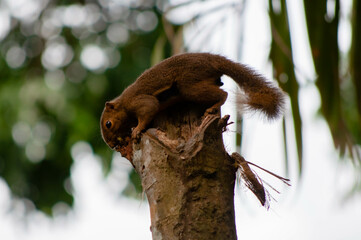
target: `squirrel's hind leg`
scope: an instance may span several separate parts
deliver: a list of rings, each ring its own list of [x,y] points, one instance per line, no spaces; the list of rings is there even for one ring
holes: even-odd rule
[[[228,95],[226,92],[219,88],[214,79],[208,79],[195,83],[186,85],[182,85],[178,86],[181,96],[187,101],[189,101],[204,105],[205,106],[211,106],[205,112],[210,114],[217,113],[226,100]]]

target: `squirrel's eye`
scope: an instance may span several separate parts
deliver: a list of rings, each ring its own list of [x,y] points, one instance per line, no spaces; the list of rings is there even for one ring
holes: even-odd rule
[[[111,121],[108,120],[105,124],[105,125],[108,129],[111,128],[112,124]]]

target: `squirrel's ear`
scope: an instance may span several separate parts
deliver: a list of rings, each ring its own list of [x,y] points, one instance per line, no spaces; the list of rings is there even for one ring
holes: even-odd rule
[[[106,102],[105,105],[105,107],[110,109],[114,109],[114,103],[108,102]]]

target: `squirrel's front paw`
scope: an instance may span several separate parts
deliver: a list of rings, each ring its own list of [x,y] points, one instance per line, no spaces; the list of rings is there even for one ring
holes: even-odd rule
[[[138,142],[140,139],[141,134],[141,130],[140,129],[136,127],[136,128],[133,129],[132,134],[132,139],[136,140]]]

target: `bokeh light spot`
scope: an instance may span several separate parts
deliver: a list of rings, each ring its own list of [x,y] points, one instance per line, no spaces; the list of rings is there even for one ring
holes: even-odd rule
[[[35,140],[43,144],[47,144],[50,140],[51,136],[51,130],[49,125],[45,122],[43,122],[41,121],[36,124],[33,130],[33,136]]]
[[[73,57],[73,51],[71,47],[65,43],[60,41],[53,41],[48,44],[42,56],[42,63],[44,67],[50,70],[55,70],[55,69],[63,67],[70,63]]]
[[[74,161],[78,161],[84,158],[84,157],[88,157],[89,155],[93,155],[93,151],[92,148],[89,143],[83,141],[79,141],[72,146],[71,151],[71,155],[74,160]]]
[[[26,53],[25,53],[24,49],[21,48],[17,46],[13,46],[7,51],[6,58],[7,64],[12,68],[18,68],[22,66],[25,61],[26,57]]]
[[[108,59],[104,51],[99,47],[95,45],[87,45],[83,50],[80,57],[83,66],[90,70],[96,71],[100,70],[104,70],[107,67],[108,63]]]
[[[35,141],[32,141],[26,144],[25,153],[27,157],[31,162],[36,163],[40,162],[41,161],[45,158],[46,153],[45,146],[39,142]]]
[[[64,9],[62,21],[63,21],[64,25],[71,27],[79,27],[83,25],[86,19],[86,14],[87,16],[85,9],[81,6],[77,4],[74,4]]]
[[[23,146],[27,143],[31,136],[31,129],[30,127],[27,123],[23,122],[17,122],[12,128],[12,135],[13,139],[18,145]]]
[[[146,32],[152,31],[157,25],[158,24],[158,20],[157,17],[154,12],[150,11],[145,11],[139,13],[136,18],[136,22],[139,29]]]
[[[112,23],[108,28],[106,34],[107,38],[112,42],[118,44],[122,44],[126,43],[129,37],[128,29],[122,24],[120,23]]]
[[[12,15],[13,16],[25,22],[33,21],[37,19],[40,13],[47,4],[49,0],[6,0],[6,3],[9,8]]]
[[[10,29],[10,17],[8,13],[8,11],[4,10],[0,10],[0,41],[7,36],[8,33]]]

